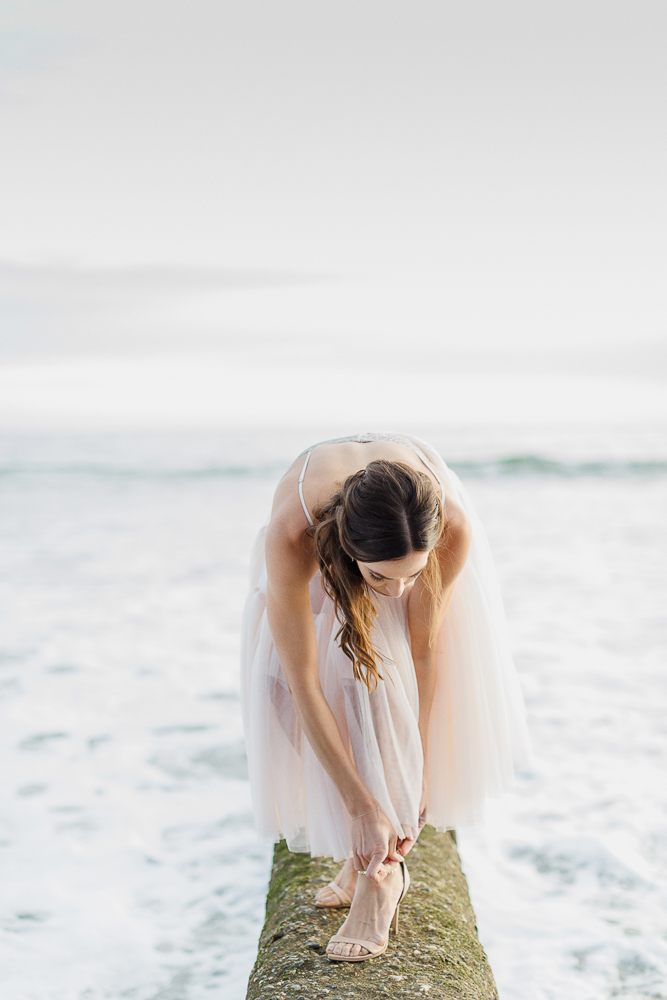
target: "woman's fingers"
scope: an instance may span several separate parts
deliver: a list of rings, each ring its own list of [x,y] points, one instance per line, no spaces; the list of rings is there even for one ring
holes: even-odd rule
[[[383,862],[391,866],[402,859],[397,847],[397,837],[384,813],[379,808],[356,818],[359,822],[353,833],[353,859],[356,870],[365,872],[366,876],[378,882],[386,875],[386,869],[382,870]]]
[[[366,870],[366,877],[372,879],[373,881],[380,882],[381,878],[378,873],[386,855],[381,850],[380,852],[376,851],[373,855]]]
[[[353,850],[353,861],[354,867],[357,872],[362,872],[366,870],[366,863],[357,850]]]
[[[414,845],[416,841],[414,838],[405,838],[400,842],[397,850],[401,860],[404,858]]]

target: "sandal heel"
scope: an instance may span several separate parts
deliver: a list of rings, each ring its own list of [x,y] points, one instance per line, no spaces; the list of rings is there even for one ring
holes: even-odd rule
[[[399,920],[400,902],[396,908],[392,921],[392,930],[395,936],[398,936],[399,928]]]

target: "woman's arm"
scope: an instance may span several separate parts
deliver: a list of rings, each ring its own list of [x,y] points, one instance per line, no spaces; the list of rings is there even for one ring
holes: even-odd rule
[[[363,782],[345,746],[334,716],[323,694],[319,679],[316,638],[308,584],[316,569],[316,562],[303,546],[303,527],[289,513],[272,518],[266,536],[266,560],[268,577],[267,608],[269,626],[294,705],[307,739],[320,762],[333,781],[351,817],[359,819],[353,825],[354,850],[357,868],[366,870],[372,877],[386,858],[395,859],[396,834],[388,820],[376,808],[378,804]]]

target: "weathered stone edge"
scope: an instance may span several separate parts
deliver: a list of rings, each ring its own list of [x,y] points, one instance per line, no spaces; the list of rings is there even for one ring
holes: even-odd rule
[[[312,905],[316,889],[332,879],[339,867],[328,860],[289,852],[284,842],[277,844],[267,896],[265,923],[260,937],[257,959],[248,983],[247,1000],[331,1000],[335,997],[360,997],[370,1000],[390,995],[398,999],[419,996],[468,1000],[497,1000],[497,992],[489,964],[478,938],[476,924],[453,833],[439,833],[427,826],[407,858],[413,884],[401,908],[401,926],[399,938],[391,937],[387,952],[379,958],[359,963],[332,963],[325,956],[326,943],[345,918],[346,910],[323,910]]]

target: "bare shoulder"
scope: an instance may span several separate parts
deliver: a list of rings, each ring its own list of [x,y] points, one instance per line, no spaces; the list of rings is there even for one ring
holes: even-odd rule
[[[312,542],[305,532],[309,526],[298,496],[297,482],[291,468],[278,485],[275,495],[265,541],[269,581],[284,583],[309,580],[315,573],[317,566],[314,555]]]
[[[463,510],[457,506],[454,512],[447,522],[442,541],[444,547],[453,557],[466,559],[469,550],[471,541],[471,522]]]
[[[446,526],[441,539],[437,546],[436,550],[444,581],[454,579],[462,570],[467,560],[470,549],[472,534],[470,520],[460,506],[450,501],[447,504],[446,517],[447,515]]]

